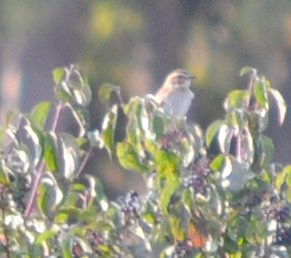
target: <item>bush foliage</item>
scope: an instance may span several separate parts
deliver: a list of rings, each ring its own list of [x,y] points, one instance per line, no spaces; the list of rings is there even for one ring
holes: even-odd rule
[[[249,76],[249,82],[245,90],[235,90],[230,92],[224,101],[225,117],[210,124],[205,133],[197,124],[192,124],[183,119],[176,119],[165,114],[150,95],[144,98],[134,97],[124,104],[119,86],[106,84],[101,87],[99,93],[100,100],[108,105],[101,130],[90,130],[88,106],[91,100],[91,91],[87,81],[81,74],[77,66],[72,66],[54,70],[53,75],[58,102],[54,104],[47,102],[40,103],[28,114],[10,112],[1,130],[0,203],[0,257],[173,257],[291,257],[291,221],[290,214],[291,192],[291,166],[284,166],[273,162],[274,144],[264,133],[268,125],[270,107],[275,105],[280,125],[284,121],[286,106],[283,98],[264,76],[258,75],[255,69],[248,67],[242,69],[241,76]],[[141,197],[134,189],[112,202],[103,193],[102,184],[98,178],[83,172],[86,163],[95,150],[101,148],[106,150],[110,157],[115,157],[123,168],[142,174],[148,190]],[[58,130],[65,109],[70,110],[79,128],[78,136]],[[125,135],[122,140],[116,141],[116,130],[120,111],[126,116]]]

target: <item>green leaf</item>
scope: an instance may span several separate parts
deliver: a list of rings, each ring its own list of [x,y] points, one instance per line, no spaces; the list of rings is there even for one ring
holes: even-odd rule
[[[102,125],[102,129],[101,136],[105,146],[110,156],[111,156],[111,154],[114,150],[115,146],[114,139],[116,126],[118,113],[118,108],[115,104],[105,116]]]
[[[280,126],[281,125],[282,125],[285,119],[287,109],[287,105],[286,105],[285,101],[280,92],[275,89],[270,88],[269,91],[269,92],[273,97],[277,106],[279,114],[278,118]]]
[[[152,118],[152,125],[153,131],[156,135],[159,140],[165,133],[166,127],[165,120],[162,116],[156,115]]]
[[[130,145],[132,144],[126,142],[122,142],[117,144],[116,152],[118,159],[120,163],[125,169],[132,170],[134,171],[143,173],[144,172],[149,172],[149,168],[145,165],[140,162],[138,153],[137,152],[133,145]]]
[[[44,130],[45,125],[48,117],[48,115],[51,109],[52,105],[50,102],[42,102],[40,103],[34,107],[29,116],[31,123],[32,121],[33,126],[37,127],[37,129],[42,130]]]
[[[290,179],[291,181],[291,165],[290,165],[283,167],[283,170],[276,174],[276,176],[275,185],[278,190],[281,191],[281,188],[284,183],[287,183],[290,189],[291,184]],[[288,177],[288,181],[287,179]]]
[[[220,128],[224,122],[223,120],[217,120],[215,121],[209,125],[206,131],[205,137],[206,145],[209,147],[211,144],[213,140],[217,134]]]
[[[42,214],[48,217],[50,217],[52,214],[56,209],[57,205],[61,202],[63,198],[63,194],[58,185],[56,180],[51,173],[47,173],[42,176],[41,182],[38,189],[37,201],[38,207]]]
[[[257,101],[260,107],[263,108],[268,109],[269,107],[268,97],[267,92],[266,86],[263,80],[264,79],[257,81],[254,85],[254,94]]]
[[[65,258],[72,258],[74,257],[71,250],[71,245],[68,239],[65,239],[65,240],[61,242],[62,252],[62,256]]]
[[[9,183],[9,179],[7,175],[4,171],[2,167],[2,166],[1,164],[0,171],[0,184],[1,186],[5,186],[5,187],[9,186],[10,182]]]
[[[34,244],[41,245],[42,243],[54,238],[58,233],[59,231],[60,230],[56,227],[52,228],[54,229],[47,230],[43,233],[39,234],[35,240]]]
[[[212,171],[221,171],[223,168],[225,161],[225,156],[221,154],[216,157],[215,158],[210,164],[210,167]]]
[[[62,133],[59,138],[62,152],[62,156],[63,162],[62,172],[65,178],[72,180],[74,177],[79,167],[79,166],[81,155],[79,147],[78,147],[76,138],[70,134],[66,133]]]
[[[240,72],[240,76],[243,76],[247,74],[257,74],[257,70],[254,68],[247,66],[246,66],[242,68]]]
[[[261,220],[256,219],[252,219],[247,225],[245,236],[248,242],[252,244],[253,245],[257,245],[263,242],[264,238],[265,238],[266,230],[264,225]]]
[[[88,106],[90,102],[92,97],[92,93],[90,87],[86,84],[82,85],[78,85],[72,84],[71,87],[72,96],[74,100],[77,105],[82,107],[86,107]]]
[[[160,196],[161,208],[163,212],[164,216],[168,214],[168,208],[172,197],[175,192],[176,194],[176,192],[180,185],[178,177],[172,177],[169,179],[168,177],[166,185],[163,187]]]
[[[185,233],[182,227],[181,226],[181,218],[179,218],[175,216],[170,216],[169,219],[172,235],[173,235],[175,240],[180,241],[184,240],[185,237]]]
[[[53,70],[52,75],[53,73],[53,78],[55,85],[59,85],[65,74],[65,69],[63,68],[57,68]]]
[[[226,111],[236,108],[244,108],[246,103],[246,101],[249,97],[249,92],[246,90],[233,90],[228,94],[226,99],[224,102],[224,107]]]
[[[155,169],[159,175],[164,176],[169,178],[170,177],[177,172],[180,167],[182,160],[183,157],[181,157],[175,153],[169,152],[165,150],[163,150],[154,142],[150,140],[148,140],[144,142],[146,150],[150,153],[153,158],[154,164]]]
[[[45,137],[44,144],[44,160],[47,166],[49,171],[54,172],[58,170],[58,156],[56,148],[56,140],[55,135],[51,134],[47,134]]]
[[[261,135],[260,140],[262,146],[263,156],[263,162],[265,166],[267,166],[271,164],[273,159],[274,149],[275,149],[274,146],[272,139],[264,135]]]
[[[69,105],[70,108],[75,119],[79,126],[79,137],[83,137],[85,134],[89,126],[89,111],[86,109],[82,107],[78,107]]]
[[[98,93],[100,101],[104,103],[108,103],[110,101],[111,95],[114,92],[120,93],[120,87],[112,84],[106,83],[101,86]]]
[[[142,121],[144,117],[144,111],[143,113],[144,107],[144,102],[142,98],[138,97],[132,97],[126,105],[124,105],[123,109],[125,114],[133,120],[134,120],[135,127],[136,127],[142,130],[143,132],[144,128]],[[147,129],[146,127],[145,129]]]

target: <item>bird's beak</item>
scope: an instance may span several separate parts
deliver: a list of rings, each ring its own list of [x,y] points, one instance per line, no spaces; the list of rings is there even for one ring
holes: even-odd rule
[[[196,79],[196,76],[194,76],[190,75],[192,76],[187,77],[192,80]]]

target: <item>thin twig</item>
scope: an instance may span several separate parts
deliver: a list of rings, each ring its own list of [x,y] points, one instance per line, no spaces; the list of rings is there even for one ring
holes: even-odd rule
[[[251,96],[253,92],[253,88],[257,75],[257,71],[255,70],[254,69],[250,76],[250,79],[248,87],[249,95],[249,96],[246,102],[246,107],[249,107]]]
[[[242,160],[242,148],[241,144],[242,146],[242,141],[241,136],[239,133],[237,137],[237,141],[236,152],[237,159],[240,163]]]
[[[89,150],[86,153],[84,157],[77,173],[76,172],[76,177],[79,177],[86,165],[91,155],[93,150],[93,146],[90,146]]]
[[[24,217],[28,217],[30,214],[33,207],[34,201],[36,197],[37,190],[42,176],[45,164],[44,160],[43,158],[39,166],[39,167],[36,172],[33,182],[32,188],[27,204],[26,209],[24,213]],[[59,120],[59,119],[63,106],[62,104],[58,104],[56,107],[56,109],[52,123],[51,130],[53,132],[55,132],[57,128]]]

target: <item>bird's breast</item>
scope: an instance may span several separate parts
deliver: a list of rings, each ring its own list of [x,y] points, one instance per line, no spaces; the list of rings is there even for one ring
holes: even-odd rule
[[[163,105],[166,112],[173,114],[175,116],[180,117],[184,117],[187,113],[190,106],[193,98],[194,96],[193,92],[188,89],[184,89],[182,90],[177,90],[173,92],[168,97],[165,101],[164,99],[164,105]]]

